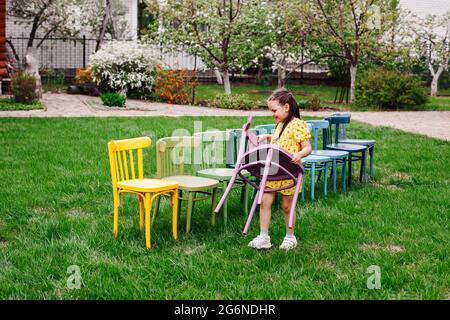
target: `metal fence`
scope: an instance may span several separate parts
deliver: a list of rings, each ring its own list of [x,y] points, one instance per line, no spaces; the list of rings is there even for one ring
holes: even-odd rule
[[[60,38],[35,38],[34,44],[43,43],[39,46],[40,62],[41,69],[71,69],[84,68],[89,65],[89,57],[95,52],[96,44],[96,39],[83,37],[81,38],[68,39]],[[158,50],[161,52],[160,58],[169,68],[176,69],[184,69],[193,70],[194,68],[203,69],[205,66],[201,59],[183,52],[170,54],[162,54],[162,50]],[[28,37],[8,37],[10,53],[20,61],[22,61],[26,53],[28,40]]]
[[[73,69],[85,67],[88,65],[89,56],[95,51],[96,39],[89,39],[85,37],[73,39],[55,38],[48,38],[44,39],[40,38],[36,38],[34,43],[36,44],[42,42],[39,48],[40,60],[40,66],[44,69]],[[19,61],[23,61],[27,49],[28,37],[9,37],[8,41],[10,45],[10,51]]]
[[[66,76],[72,77],[76,68],[84,68],[89,65],[89,57],[95,52],[96,44],[96,39],[88,38],[85,37],[68,39],[62,38],[35,38],[34,45],[42,43],[39,47],[40,61],[40,69],[49,69],[66,70]],[[171,69],[186,69],[191,70],[195,69],[204,71],[199,72],[199,77],[206,81],[210,80],[215,81],[215,76],[213,70],[207,70],[206,66],[201,59],[185,52],[166,54],[160,49],[160,60]],[[326,67],[315,64],[308,64],[299,69],[293,74],[291,78],[296,79],[323,79],[327,77],[326,72],[328,71]],[[18,61],[23,61],[27,49],[28,37],[24,36],[17,37],[8,37],[9,49],[11,56],[15,56]],[[233,80],[244,79],[244,78],[253,79],[254,75],[238,75],[233,73]]]

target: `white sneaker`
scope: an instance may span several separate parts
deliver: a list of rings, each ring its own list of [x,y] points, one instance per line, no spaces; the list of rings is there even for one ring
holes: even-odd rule
[[[249,242],[248,246],[257,249],[270,249],[272,246],[270,240],[270,236],[265,236],[259,235],[251,241]]]
[[[279,248],[287,251],[296,247],[297,245],[297,241],[295,236],[290,237],[286,236],[285,236],[283,241]]]

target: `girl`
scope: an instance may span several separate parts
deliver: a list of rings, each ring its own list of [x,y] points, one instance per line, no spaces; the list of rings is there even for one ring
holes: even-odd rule
[[[276,129],[272,137],[270,134],[257,136],[259,141],[270,140],[271,143],[275,144],[294,155],[292,162],[300,164],[302,159],[310,154],[312,150],[311,145],[309,141],[311,137],[306,122],[300,119],[300,115],[299,108],[291,92],[283,88],[273,91],[267,102],[268,107],[276,121]],[[271,207],[275,197],[275,193],[264,193],[260,209],[260,234],[248,244],[250,247],[258,249],[268,249],[272,247],[268,233],[271,215]],[[294,187],[280,191],[282,195],[282,206],[286,227],[286,235],[280,247],[281,249],[288,250],[295,248],[298,244],[293,230],[288,230],[289,216],[290,209],[293,204]],[[284,180],[282,181],[271,181],[267,182],[266,187],[272,189],[291,184],[293,180]]]

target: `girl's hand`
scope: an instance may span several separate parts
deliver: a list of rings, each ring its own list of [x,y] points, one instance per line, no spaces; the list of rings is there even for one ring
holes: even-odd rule
[[[291,162],[296,164],[299,165],[301,164],[301,158],[302,160],[301,153],[299,152],[293,154],[293,160],[292,158]]]
[[[271,140],[271,135],[269,134],[265,134],[263,135],[259,135],[258,138],[258,143],[263,141],[266,140]]]

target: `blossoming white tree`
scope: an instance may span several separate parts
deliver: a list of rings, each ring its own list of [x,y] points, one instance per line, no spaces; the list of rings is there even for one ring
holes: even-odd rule
[[[439,80],[443,72],[449,69],[450,53],[450,12],[449,12],[441,16],[433,15],[429,15],[425,18],[422,18],[415,16],[409,22],[412,30],[415,36],[415,47],[416,52],[426,57],[427,66],[432,76],[431,87],[431,96],[436,96],[438,92],[438,86]]]
[[[264,1],[252,0],[188,0],[184,1],[168,0],[163,3],[156,0],[147,0],[151,10],[160,14],[160,25],[159,32],[155,34],[149,34],[147,38],[151,42],[164,45],[164,47],[174,50],[185,50],[191,53],[199,55],[210,69],[217,68],[222,72],[224,89],[227,94],[231,93],[229,74],[234,70],[243,70],[252,64],[252,62],[258,53],[260,44],[253,35],[261,32],[260,25],[264,22],[254,18],[262,6]]]
[[[371,51],[376,51],[380,42],[380,40],[391,25],[389,22],[395,15],[398,9],[398,0],[340,0],[313,0],[315,11],[320,23],[315,23],[315,31],[318,42],[319,40],[324,51],[329,50],[328,54],[347,61],[349,67],[350,77],[350,97],[351,102],[355,102],[355,89],[357,72],[361,57]]]

